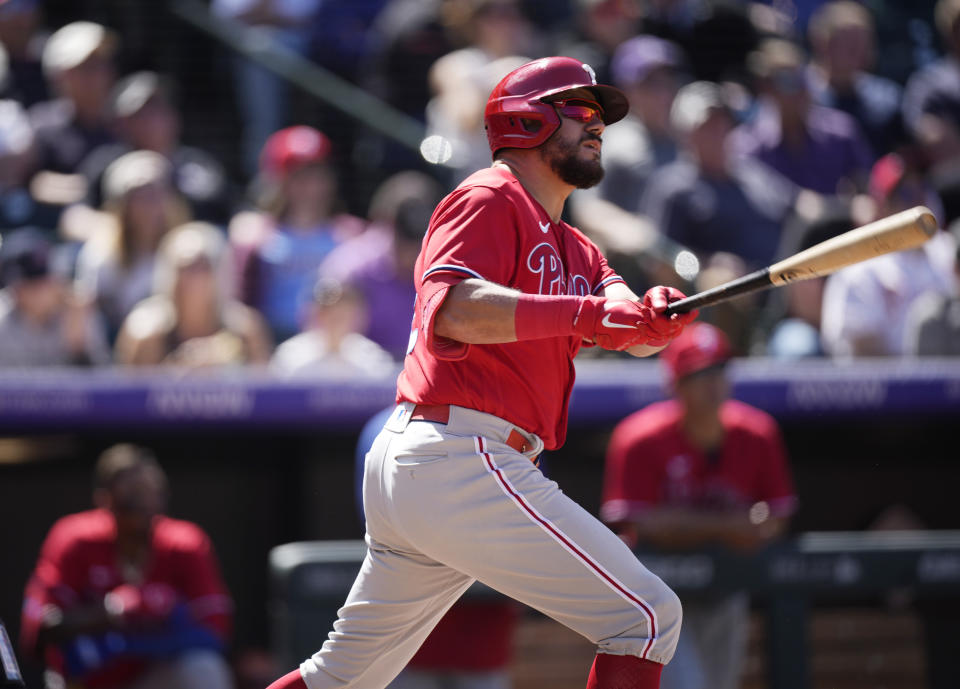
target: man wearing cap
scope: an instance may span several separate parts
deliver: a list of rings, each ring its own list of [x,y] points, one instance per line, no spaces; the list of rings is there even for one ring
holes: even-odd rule
[[[256,211],[242,211],[231,219],[229,233],[238,255],[240,299],[264,313],[276,342],[281,342],[297,334],[304,324],[300,310],[314,284],[318,268],[331,251],[347,239],[359,235],[364,228],[363,220],[340,210],[338,204],[336,171],[330,160],[334,147],[325,133],[305,125],[296,125],[273,132],[262,149],[260,160],[260,174],[254,186],[259,186]]]
[[[43,71],[54,98],[32,106],[29,111],[38,141],[40,157],[38,168],[42,174],[34,182],[35,193],[43,199],[64,204],[79,200],[85,191],[84,179],[75,175],[82,160],[96,147],[115,141],[109,110],[109,95],[115,79],[113,59],[116,52],[118,39],[115,33],[100,24],[86,21],[79,21],[64,26],[52,34],[45,44],[42,56]]]
[[[54,246],[38,229],[24,228],[7,235],[0,246],[0,282],[4,287],[0,294],[0,367],[23,367],[69,365],[103,365],[110,363],[110,352],[102,322],[88,305],[83,304],[70,294],[66,272],[66,255],[56,251]]]
[[[597,82],[592,66],[566,56],[554,56],[531,61],[507,74],[493,89],[484,112],[492,164],[474,173],[443,199],[433,213],[415,268],[416,298],[405,365],[398,378],[396,406],[366,455],[363,495],[368,551],[349,595],[320,650],[271,685],[269,689],[383,689],[402,670],[447,611],[476,580],[551,617],[596,644],[596,657],[585,682],[588,689],[657,689],[663,665],[671,660],[683,616],[675,593],[644,567],[613,531],[562,493],[537,467],[540,453],[563,445],[575,372],[574,359],[584,342],[637,356],[651,356],[678,335],[697,315],[663,313],[680,291],[660,285],[639,296],[611,269],[596,246],[560,216],[572,190],[593,186],[602,178],[601,134],[628,112],[627,98],[616,88]]]
[[[85,203],[92,208],[100,208],[102,201],[101,182],[104,172],[111,163],[122,155],[133,150],[150,150],[165,156],[171,163],[173,185],[190,207],[192,218],[226,226],[236,202],[225,171],[219,161],[204,150],[183,144],[181,140],[181,115],[174,102],[171,83],[158,73],[150,71],[138,71],[121,79],[111,93],[110,107],[119,140],[96,148],[81,163],[79,170],[88,181]]]
[[[702,265],[707,264],[712,253],[723,252],[737,256],[750,268],[759,268],[770,263],[779,244],[783,222],[791,214],[799,189],[767,166],[754,160],[738,160],[731,157],[727,145],[735,123],[735,113],[722,86],[713,82],[697,81],[681,87],[670,109],[671,127],[679,139],[682,153],[678,160],[662,169],[650,183],[640,203],[640,210],[668,237],[698,254]]]
[[[624,418],[614,429],[607,450],[601,516],[630,546],[679,551],[715,546],[751,551],[782,535],[796,504],[786,453],[776,421],[766,413],[729,397],[729,382],[725,368],[732,355],[729,342],[720,329],[706,323],[693,323],[659,355],[665,369],[672,398],[652,404]],[[661,685],[664,689],[736,689],[747,639],[749,600],[744,592],[730,595],[709,595],[683,600],[684,620],[675,656],[663,670]]]

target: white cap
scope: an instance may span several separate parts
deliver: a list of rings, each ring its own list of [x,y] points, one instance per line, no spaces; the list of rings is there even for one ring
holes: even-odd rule
[[[720,85],[710,81],[696,81],[682,87],[675,97],[670,112],[670,122],[673,129],[679,133],[686,134],[698,128],[706,122],[711,112],[715,110],[730,112],[728,101]]]
[[[112,54],[115,50],[117,39],[113,31],[97,23],[86,21],[77,21],[61,27],[48,38],[44,46],[41,61],[44,74],[49,79],[66,70],[71,69],[81,64],[97,51],[105,50]]]
[[[110,164],[105,171],[102,183],[103,197],[105,201],[120,199],[133,190],[156,183],[169,181],[171,176],[171,165],[163,155],[152,151],[144,150],[137,150],[122,155]]]

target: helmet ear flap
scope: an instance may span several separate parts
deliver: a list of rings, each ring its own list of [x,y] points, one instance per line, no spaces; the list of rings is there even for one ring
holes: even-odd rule
[[[545,142],[560,125],[560,119],[553,107],[544,103],[537,103],[534,107],[526,106],[507,112],[487,113],[485,126],[492,153],[495,155],[497,151],[503,148],[534,148]]]

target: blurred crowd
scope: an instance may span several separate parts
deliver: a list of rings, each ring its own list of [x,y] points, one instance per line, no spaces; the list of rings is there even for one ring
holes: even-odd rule
[[[933,211],[942,230],[922,247],[705,310],[701,317],[726,333],[737,356],[820,357],[951,355],[960,351],[958,223],[960,204],[960,0],[912,3],[909,11],[891,3],[844,0],[770,3],[702,0],[367,0],[360,2],[213,0],[206,9],[215,20],[278,53],[296,53],[383,100],[385,112],[422,122],[426,142],[418,152],[352,121],[329,102],[297,107],[296,89],[275,71],[227,48],[206,69],[231,85],[219,107],[237,118],[233,155],[186,136],[193,105],[180,98],[182,75],[165,44],[150,61],[150,31],[133,31],[148,15],[115,14],[116,25],[81,17],[55,24],[57,2],[9,0],[0,5],[0,366],[176,365],[182,367],[264,366],[282,375],[311,371],[344,376],[390,375],[405,354],[413,295],[412,268],[430,213],[440,198],[471,172],[490,163],[481,114],[489,91],[506,71],[548,53],[574,55],[629,95],[631,115],[606,133],[604,180],[594,188],[573,193],[567,218],[590,235],[635,290],[668,283],[691,293],[737,277],[863,223],[922,204]]]
[[[0,0],[0,368],[173,366],[185,371],[262,368],[278,376],[393,377],[407,350],[414,297],[413,267],[433,208],[462,179],[490,162],[482,111],[493,84],[518,65],[545,55],[570,55],[591,64],[600,82],[615,84],[629,96],[630,114],[604,133],[605,178],[595,188],[573,192],[564,217],[589,235],[638,294],[655,284],[670,284],[691,293],[725,282],[863,224],[922,204],[934,213],[941,229],[922,247],[703,310],[700,317],[724,346],[683,374],[710,373],[672,391],[703,402],[701,427],[719,431],[726,390],[719,365],[731,357],[826,358],[960,355],[960,0],[769,0],[212,0],[195,2],[221,27],[266,54],[298,56],[344,80],[338,99],[357,87],[383,101],[383,117],[420,124],[425,141],[418,151],[349,117],[345,103],[310,98],[276,71],[188,27],[167,3],[132,3],[125,0]],[[129,475],[99,487],[96,516],[149,511],[125,494],[159,503],[166,482],[151,458],[122,446],[116,471],[143,470],[154,482],[133,490]],[[784,513],[730,525],[736,538],[758,540]],[[112,632],[134,622],[117,615],[89,622],[85,631]],[[788,479],[749,500],[792,500]],[[623,470],[637,437],[611,449],[610,464]],[[702,492],[688,470],[681,508]],[[765,452],[781,461],[776,428],[764,426],[771,439]],[[609,480],[604,500],[629,502]],[[713,437],[690,440],[715,453],[722,447]],[[150,609],[136,598],[131,620]],[[274,672],[266,660],[247,674]],[[622,356],[593,348],[580,356]],[[623,514],[604,518],[630,528]],[[202,634],[202,649],[219,646]]]

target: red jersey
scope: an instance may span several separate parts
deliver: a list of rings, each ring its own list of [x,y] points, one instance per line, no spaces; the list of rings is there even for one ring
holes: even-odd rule
[[[493,414],[541,437],[547,450],[561,446],[566,434],[569,399],[574,381],[573,360],[581,345],[580,337],[570,336],[497,344],[471,345],[436,337],[432,331],[434,317],[448,286],[467,278],[478,278],[533,294],[582,296],[601,293],[605,286],[623,280],[611,270],[598,248],[575,228],[564,222],[553,223],[545,210],[507,169],[492,166],[470,176],[440,203],[432,216],[415,269],[417,298],[408,353],[398,381],[398,400],[430,404],[453,404]]]
[[[115,519],[108,510],[96,509],[63,517],[54,524],[43,543],[38,561],[26,587],[23,609],[21,643],[25,652],[34,653],[44,609],[49,606],[64,609],[82,605],[101,604],[106,594],[126,582],[117,561]],[[210,541],[204,532],[192,523],[159,516],[154,520],[151,547],[151,558],[138,585],[146,593],[151,585],[170,587],[187,607],[193,619],[226,641],[232,626],[232,601],[223,583]],[[145,668],[143,661],[121,658],[116,659],[85,681],[85,686],[112,686],[129,681]],[[45,660],[51,668],[63,670],[63,659],[57,649],[50,647]]]
[[[726,400],[719,413],[726,433],[724,442],[716,456],[709,456],[689,443],[681,429],[682,407],[675,399],[652,404],[622,420],[614,430],[607,451],[601,517],[608,522],[627,521],[651,506],[668,505],[724,509],[749,506],[760,501],[767,501],[772,516],[787,516],[795,510],[796,500],[781,434],[774,419],[761,410],[735,400]]]

